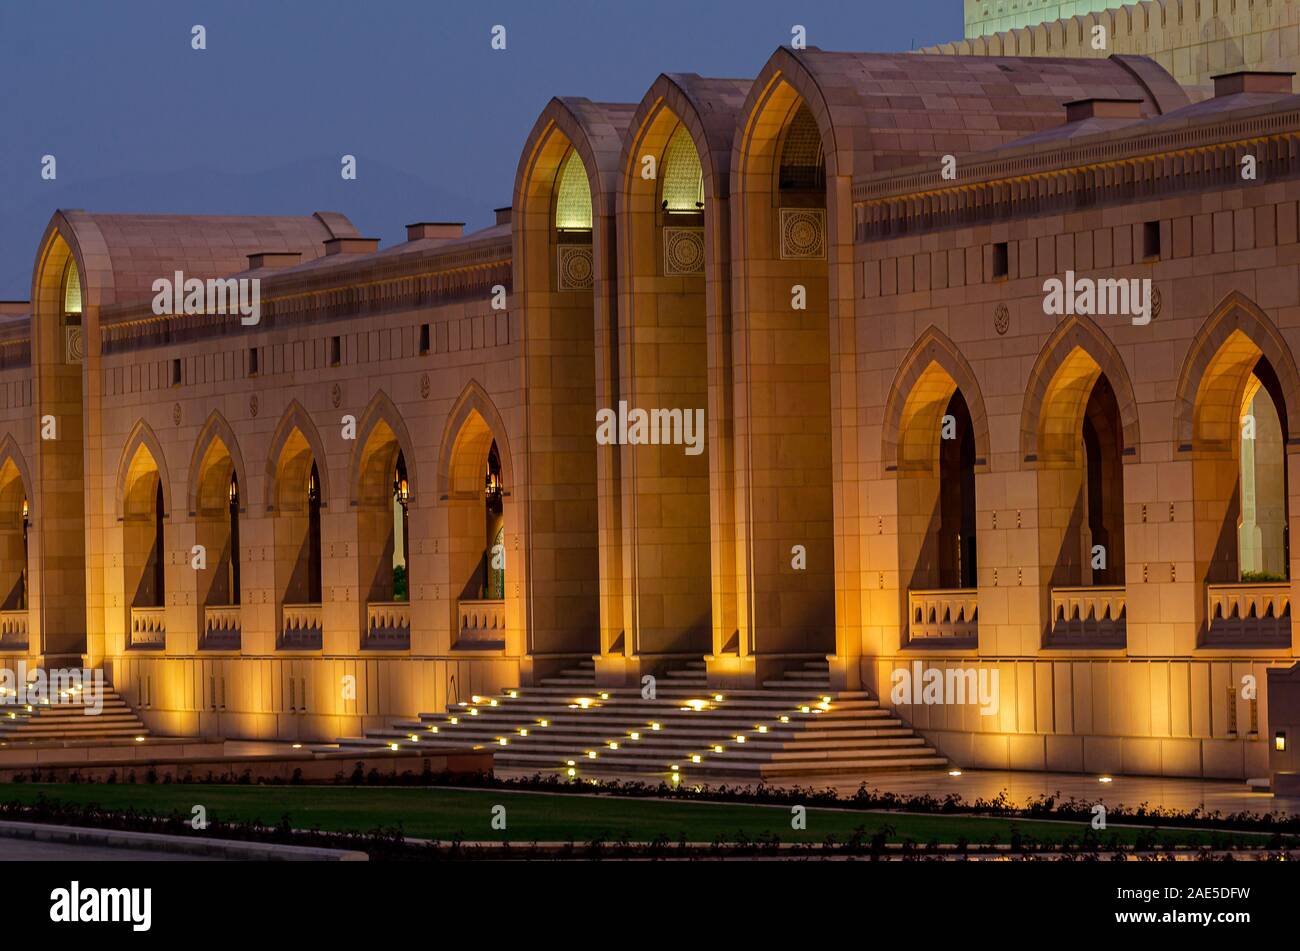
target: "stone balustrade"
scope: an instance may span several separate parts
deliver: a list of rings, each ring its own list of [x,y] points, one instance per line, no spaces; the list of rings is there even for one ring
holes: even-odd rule
[[[1285,648],[1291,645],[1291,627],[1290,582],[1247,583],[1207,585],[1207,628],[1203,646]]]
[[[506,624],[504,600],[460,600],[458,604],[458,614],[459,618],[457,639],[459,643],[470,642],[504,642]]]
[[[202,647],[209,649],[239,649],[241,641],[242,619],[242,610],[240,605],[209,605],[204,607],[204,627]]]
[[[317,604],[286,604],[282,606],[282,619],[280,637],[280,646],[284,648],[301,649],[318,649],[322,648],[323,634],[322,605]]]
[[[409,602],[372,602],[367,604],[367,620],[364,646],[368,648],[389,649],[410,649],[411,613]]]
[[[977,589],[956,589],[908,590],[908,646],[975,647],[978,640],[978,606]]]
[[[1047,647],[1108,648],[1123,648],[1126,643],[1126,586],[1067,586],[1053,588],[1051,592],[1051,624]]]
[[[29,644],[29,612],[26,608],[17,610],[0,611],[0,650],[26,650]]]
[[[165,648],[166,631],[165,608],[161,606],[150,606],[146,607],[131,607],[130,647],[157,649]]]

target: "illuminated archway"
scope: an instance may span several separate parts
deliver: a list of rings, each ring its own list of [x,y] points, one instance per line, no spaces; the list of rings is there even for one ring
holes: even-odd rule
[[[808,103],[779,70],[762,88],[757,82],[733,152],[732,183],[738,207],[733,214],[733,282],[736,366],[736,480],[739,511],[746,513],[738,525],[743,607],[741,654],[826,654],[836,649],[836,603],[834,494],[830,288],[826,134]],[[801,568],[791,555],[799,549],[807,555]]]
[[[323,643],[322,512],[328,501],[328,485],[319,435],[304,410],[294,403],[282,418],[269,455],[268,507],[273,523],[275,587],[279,610],[279,647],[318,650]]]

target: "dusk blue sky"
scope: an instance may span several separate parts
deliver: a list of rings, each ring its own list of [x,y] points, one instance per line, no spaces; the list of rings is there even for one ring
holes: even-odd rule
[[[958,38],[962,35],[962,0],[516,0],[194,0],[66,0],[60,3],[0,1],[0,299],[27,299],[36,245],[54,208],[79,207],[94,211],[304,215],[326,209],[344,212],[368,236],[401,241],[405,223],[422,220],[465,220],[470,230],[490,224],[494,207],[509,204],[520,149],[541,108],[555,94],[637,103],[660,71],[751,78],[797,23],[807,26],[809,44],[828,49],[895,51]],[[40,158],[47,153],[57,156],[57,182],[40,179]],[[358,181],[340,179],[340,156],[358,156]],[[507,51],[490,49],[490,29],[497,23],[507,26]],[[207,51],[190,49],[192,25],[207,27]]]

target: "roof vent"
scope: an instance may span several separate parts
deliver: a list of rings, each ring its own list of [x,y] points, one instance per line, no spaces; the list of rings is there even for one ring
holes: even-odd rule
[[[407,225],[407,241],[414,241],[428,239],[432,239],[445,241],[458,239],[463,236],[464,222],[421,222]]]
[[[512,221],[512,206],[495,209],[496,225],[510,224]]]
[[[1093,97],[1066,102],[1066,123],[1072,123],[1092,119],[1131,119],[1136,120],[1142,117],[1141,109],[1144,99],[1106,98]]]
[[[327,256],[342,255],[350,255],[372,253],[378,250],[379,238],[343,237],[337,237],[324,241]]]
[[[1214,83],[1214,98],[1244,93],[1259,93],[1289,95],[1293,92],[1293,82],[1294,72],[1286,71],[1264,71],[1239,70],[1212,76]]]
[[[288,267],[299,263],[302,256],[301,252],[264,251],[247,255],[249,270],[274,269]]]

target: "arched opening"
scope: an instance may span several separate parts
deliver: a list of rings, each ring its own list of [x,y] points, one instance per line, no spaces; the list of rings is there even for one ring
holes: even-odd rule
[[[1224,338],[1204,368],[1194,397],[1192,419],[1193,482],[1197,565],[1207,586],[1202,642],[1210,646],[1289,647],[1291,643],[1289,520],[1289,484],[1285,446],[1289,429],[1287,403],[1277,367],[1252,336],[1236,328]]]
[[[1045,642],[1049,645],[1122,647],[1126,640],[1124,477],[1124,428],[1115,387],[1094,356],[1082,346],[1072,348],[1049,381],[1041,400],[1037,422],[1037,475],[1040,555],[1048,582],[1049,620]]]
[[[130,648],[161,648],[165,646],[166,564],[165,522],[166,518],[164,488],[157,460],[147,446],[140,442],[136,448],[125,472],[121,504],[123,542],[122,553],[123,589]]]
[[[1240,451],[1240,515],[1238,521],[1238,567],[1241,581],[1273,583],[1289,581],[1289,535],[1287,523],[1287,481],[1284,429],[1285,409],[1280,400],[1277,378],[1266,358],[1261,357],[1249,378],[1243,400]]]
[[[507,583],[510,556],[506,538],[507,511],[509,504],[509,488],[505,483],[503,461],[497,438],[481,413],[469,411],[451,445],[446,481],[449,536],[448,579],[453,598],[454,645],[505,647]]]
[[[326,503],[316,457],[306,436],[295,426],[284,440],[274,470],[273,529],[276,585],[280,600],[280,647],[318,650],[323,642],[321,512]]]
[[[62,314],[61,327],[66,328],[80,328],[82,321],[83,304],[80,275],[74,258],[69,256],[65,266],[62,284]]]
[[[206,649],[236,649],[240,646],[241,628],[241,601],[240,514],[242,503],[238,474],[230,449],[221,436],[212,436],[199,460],[193,500],[196,542],[204,551],[206,567],[197,573],[199,618],[202,635],[200,646]]]
[[[708,430],[717,426],[709,417],[709,355],[705,267],[705,205],[701,160],[690,132],[678,117],[664,106],[644,125],[623,169],[619,231],[620,271],[620,394],[629,418],[629,443],[620,447],[621,459],[624,589],[629,595],[623,607],[622,630],[631,635],[610,645],[614,653],[646,658],[672,654],[705,655],[714,644],[710,490],[711,447]],[[644,414],[648,424],[638,442],[633,444],[635,414]]]
[[[413,489],[405,455],[398,436],[389,420],[381,417],[370,430],[361,447],[355,502],[357,525],[359,582],[364,596],[364,647],[406,649],[410,643],[411,619],[409,607],[411,589],[409,515]]]
[[[975,472],[977,457],[974,422],[965,396],[951,375],[936,362],[931,362],[914,382],[900,413],[898,435],[897,482],[900,567],[906,596],[907,646],[974,646],[978,638],[977,579],[978,564]]]
[[[31,597],[32,614],[40,617],[40,649],[46,656],[87,654],[94,663],[105,654],[105,631],[119,628],[118,620],[106,617],[87,625],[88,604],[110,605],[102,576],[87,572],[84,459],[85,437],[81,322],[97,303],[94,288],[86,283],[72,246],[73,227],[61,212],[49,224],[41,248],[33,292],[32,349],[33,391],[40,405],[33,407],[34,418],[51,417],[57,421],[57,438],[39,440],[34,447],[32,496],[35,511]],[[129,610],[130,600],[116,602],[113,610]],[[87,584],[94,585],[93,599],[88,599]]]
[[[601,201],[591,156],[617,143],[615,131],[595,132],[596,143],[609,140],[594,154],[583,121],[602,106],[553,101],[538,121],[518,170],[514,207],[514,281],[511,300],[523,309],[526,439],[528,533],[520,539],[526,546],[527,585],[520,590],[527,601],[513,617],[516,623],[527,623],[527,651],[533,656],[597,651],[609,623],[601,616],[601,584],[618,585],[618,485],[616,447],[597,445],[593,437],[595,409],[616,404],[613,285],[598,276],[612,258],[612,221]],[[489,439],[476,463],[480,511],[474,516],[471,551],[454,554],[453,559],[482,556],[483,478]],[[466,499],[453,500],[451,518],[464,531]],[[452,601],[468,582],[461,565],[451,583]],[[451,629],[461,639],[465,630],[454,615]]]
[[[742,584],[752,587],[739,598],[747,609],[737,647],[741,653],[805,653],[823,655],[835,649],[835,558],[833,488],[826,156],[820,131],[809,107],[787,82],[776,80],[745,125],[738,143],[735,186],[742,206],[737,234],[744,234],[735,289],[736,358],[736,479],[740,510],[746,513],[738,528]]]
[[[28,549],[29,505],[26,487],[20,471],[12,458],[6,458],[0,468],[0,599],[0,650],[25,650],[28,646],[29,619],[28,606]]]

